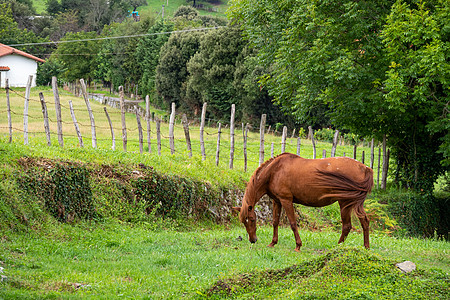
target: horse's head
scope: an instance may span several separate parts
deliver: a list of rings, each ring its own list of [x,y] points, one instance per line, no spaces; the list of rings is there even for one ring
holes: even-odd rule
[[[253,206],[249,206],[244,204],[242,207],[233,207],[233,210],[238,211],[240,220],[245,226],[246,229],[249,236],[249,241],[254,244],[257,240],[256,231],[256,214],[254,210]]]

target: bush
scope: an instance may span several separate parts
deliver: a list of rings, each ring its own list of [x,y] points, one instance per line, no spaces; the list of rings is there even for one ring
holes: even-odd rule
[[[432,237],[436,236],[449,240],[449,234],[450,229],[448,217],[450,214],[450,197],[446,196],[437,197],[430,193],[420,193],[409,191],[401,191],[397,193],[390,193],[385,195],[389,205],[389,209],[403,228],[405,228],[410,235],[421,237]]]
[[[89,172],[84,166],[78,165],[70,165],[58,163],[47,172],[38,168],[31,168],[17,178],[17,183],[20,189],[27,195],[24,196],[43,205],[43,206],[53,217],[62,222],[71,222],[76,219],[91,219],[96,215],[93,203],[92,193],[89,182]]]
[[[323,128],[325,129],[320,129],[314,132],[314,138],[319,141],[327,142],[332,143],[333,141],[335,130],[328,128]]]

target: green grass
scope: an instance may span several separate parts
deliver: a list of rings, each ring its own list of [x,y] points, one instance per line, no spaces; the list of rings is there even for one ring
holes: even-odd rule
[[[256,276],[261,272],[286,268],[320,258],[330,250],[343,248],[336,245],[339,233],[330,231],[318,232],[300,230],[304,246],[301,253],[294,252],[294,241],[291,229],[280,228],[280,243],[274,248],[267,248],[266,244],[270,243],[272,229],[268,226],[259,227],[259,242],[253,245],[247,241],[245,229],[233,225],[223,226],[189,223],[177,224],[166,221],[145,224],[137,225],[105,223],[92,226],[88,224],[70,225],[51,225],[36,232],[32,231],[27,234],[2,233],[2,242],[0,246],[0,259],[7,281],[0,283],[0,297],[5,299],[54,298],[113,299],[117,298],[136,299],[162,299],[195,298],[205,293],[220,280],[238,280],[244,273]],[[367,253],[394,262],[409,260],[415,262],[420,272],[435,272],[448,281],[448,275],[442,274],[450,272],[449,244],[441,241],[413,239],[397,239],[375,234],[372,237],[372,249]],[[255,298],[254,290],[259,290],[258,298],[263,298],[266,291],[268,296],[275,291],[283,295],[300,295],[299,283],[317,291],[327,283],[317,281],[299,282],[300,278],[295,278],[289,283],[279,281],[280,285],[269,287],[256,286],[243,294],[242,298]],[[357,292],[362,283],[374,291],[379,275],[371,271],[370,266],[351,265],[346,267],[369,269],[362,278],[350,278],[361,283],[353,289]],[[355,247],[362,250],[362,234],[350,233],[344,247]],[[329,291],[353,288],[337,278],[335,273]],[[441,278],[436,284],[440,291],[446,289]],[[323,295],[335,295],[322,290]],[[239,236],[245,237],[241,242]],[[432,271],[439,268],[443,271]]]
[[[33,6],[36,10],[36,11],[37,14],[41,14],[45,12],[46,10],[46,1],[44,0],[33,0]]]
[[[137,9],[141,16],[154,16],[158,15],[161,16],[162,5],[166,6],[165,7],[165,16],[172,16],[179,6],[186,5],[192,5],[192,1],[188,3],[186,0],[169,0],[171,1],[163,0],[147,0],[148,6],[142,6]],[[210,14],[214,15],[225,16],[225,12],[227,7],[227,0],[223,0],[219,2],[222,2],[213,5],[207,2],[197,1],[197,3],[201,3],[207,5],[208,7],[213,6],[217,8],[219,12],[210,12],[203,10],[199,10],[199,14]],[[45,0],[33,0],[33,5],[36,10],[38,14],[45,12],[46,8],[45,4]]]

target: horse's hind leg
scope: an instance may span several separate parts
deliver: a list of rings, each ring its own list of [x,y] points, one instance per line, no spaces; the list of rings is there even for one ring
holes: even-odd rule
[[[364,240],[364,244],[365,248],[369,249],[370,248],[369,243],[369,221],[367,216],[365,212],[363,217],[359,217],[360,222],[363,229]]]
[[[268,246],[268,247],[272,247],[278,243],[278,228],[281,211],[281,204],[277,199],[273,199],[273,237],[272,241]]]
[[[342,229],[342,233],[338,243],[340,243],[344,242],[344,241],[348,235],[352,227],[351,221],[351,217],[352,207],[347,207],[349,206],[344,207],[340,203],[341,209]]]

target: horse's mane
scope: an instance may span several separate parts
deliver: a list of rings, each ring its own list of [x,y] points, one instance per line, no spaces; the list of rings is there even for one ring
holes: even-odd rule
[[[259,199],[256,199],[256,194],[258,181],[260,178],[261,174],[268,166],[272,164],[273,161],[284,155],[291,154],[289,153],[283,153],[269,159],[259,166],[252,175],[249,181],[248,181],[246,189],[242,203],[242,205],[239,216],[240,221],[243,222],[248,216],[248,206],[254,206]],[[254,199],[255,203],[249,203],[249,199]]]

